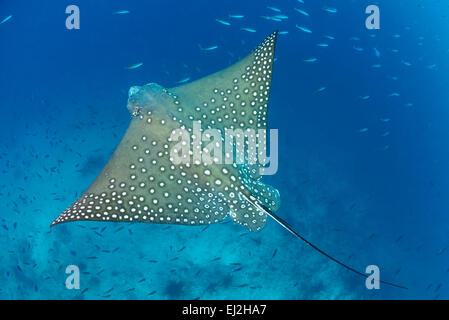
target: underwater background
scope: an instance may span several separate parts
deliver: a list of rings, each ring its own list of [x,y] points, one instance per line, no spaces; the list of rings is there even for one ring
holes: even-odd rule
[[[0,36],[0,206],[0,299],[449,299],[449,169],[449,107],[449,54],[448,25],[449,4],[442,0],[352,0],[245,0],[241,1],[109,0],[38,1],[0,0]],[[129,87],[154,82],[168,88],[184,80],[195,80],[222,69],[244,57],[275,29],[279,29],[269,110],[269,128],[279,129],[279,171],[263,180],[281,191],[281,207],[277,214],[313,243],[340,260],[362,271],[369,265],[380,266],[381,279],[407,286],[408,290],[381,285],[381,290],[367,290],[363,279],[322,256],[270,219],[262,231],[255,233],[228,221],[204,227],[146,224],[79,222],[49,227],[51,222],[81,195],[104,167],[126,130],[131,117],[126,107]],[[81,272],[81,289],[68,291],[65,286],[67,265],[78,265]],[[374,4],[380,6],[380,30],[367,30],[365,7]],[[80,30],[67,30],[65,7],[74,4],[80,8]],[[142,61],[140,68],[126,68]]]

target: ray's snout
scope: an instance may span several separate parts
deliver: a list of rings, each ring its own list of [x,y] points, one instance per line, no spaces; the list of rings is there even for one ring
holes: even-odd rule
[[[154,111],[161,102],[161,96],[163,92],[163,87],[155,83],[150,83],[143,86],[133,86],[129,89],[128,96],[128,100],[127,107],[129,111],[133,116],[137,116],[141,112]]]

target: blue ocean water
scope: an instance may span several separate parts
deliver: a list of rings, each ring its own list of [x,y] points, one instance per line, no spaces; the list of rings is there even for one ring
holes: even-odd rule
[[[0,25],[0,103],[2,107],[0,151],[1,188],[0,241],[0,299],[433,299],[449,298],[448,204],[449,170],[447,89],[449,44],[447,38],[449,6],[443,1],[401,0],[387,1],[343,0],[148,1],[138,0],[14,1],[0,0],[0,20],[13,16]],[[197,79],[222,69],[241,59],[276,29],[283,31],[278,40],[269,110],[269,127],[279,129],[279,172],[263,179],[281,192],[281,207],[277,214],[313,243],[344,262],[363,272],[368,265],[378,265],[382,279],[409,287],[408,291],[381,284],[381,290],[366,290],[365,280],[314,251],[271,219],[261,232],[253,233],[234,223],[219,223],[206,228],[169,225],[82,222],[63,224],[50,229],[49,224],[81,195],[104,167],[126,130],[131,117],[126,107],[129,87],[154,82],[170,88],[185,78]],[[365,8],[373,3],[380,7],[380,30],[365,29]],[[65,285],[67,265],[78,265],[81,273],[81,289],[69,291]],[[65,7],[73,4],[80,8],[80,30],[67,30]],[[129,70],[125,67],[141,62],[143,66]],[[312,33],[301,31],[297,26],[308,28]],[[230,14],[245,15],[241,18],[230,18]],[[279,14],[287,17],[265,20]],[[125,9],[128,14],[112,14]],[[336,13],[322,9],[337,8]],[[213,51],[200,49],[217,46]],[[249,27],[257,32],[241,30]]]

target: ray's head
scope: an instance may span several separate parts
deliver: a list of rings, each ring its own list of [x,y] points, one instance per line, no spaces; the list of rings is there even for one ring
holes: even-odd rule
[[[129,111],[133,116],[137,116],[141,113],[146,113],[151,112],[155,114],[164,112],[165,108],[164,107],[167,103],[168,98],[166,89],[159,85],[155,83],[150,83],[143,86],[134,86],[129,89],[128,96],[128,100],[127,107]]]

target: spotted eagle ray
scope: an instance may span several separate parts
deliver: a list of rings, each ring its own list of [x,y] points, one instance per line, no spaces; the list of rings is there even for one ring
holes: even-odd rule
[[[251,231],[259,231],[264,227],[269,216],[294,235],[325,256],[349,270],[363,277],[368,276],[330,256],[292,229],[289,224],[275,214],[280,205],[280,196],[276,189],[261,182],[261,174],[257,169],[261,165],[218,164],[192,163],[174,164],[170,151],[176,141],[170,138],[175,129],[183,128],[192,134],[193,121],[199,121],[208,128],[227,129],[267,129],[267,113],[278,30],[269,36],[249,55],[226,69],[193,82],[169,89],[154,83],[130,88],[127,107],[132,116],[128,129],[108,162],[96,179],[74,204],[64,211],[51,225],[75,221],[143,222],[164,224],[205,225],[220,222],[229,215],[233,221],[246,227]],[[381,280],[375,280],[385,284],[401,288],[405,287]]]

